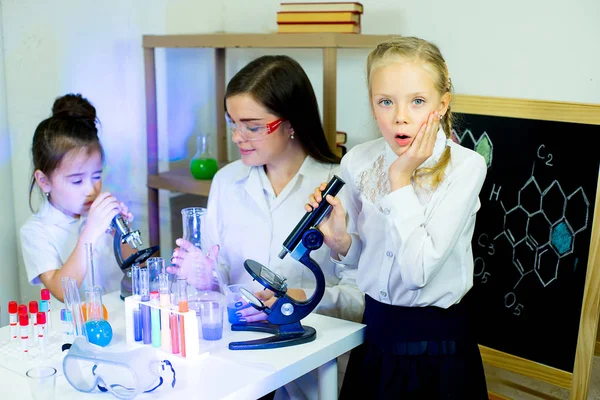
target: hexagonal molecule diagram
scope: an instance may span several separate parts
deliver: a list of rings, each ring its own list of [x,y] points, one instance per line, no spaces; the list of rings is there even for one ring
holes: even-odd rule
[[[565,194],[559,182],[555,180],[542,190],[532,172],[531,176],[519,190],[517,204],[508,210],[501,200],[500,203],[504,212],[503,231],[494,238],[495,241],[504,235],[512,248],[512,264],[517,270],[520,277],[514,286],[513,291],[525,276],[533,273],[544,287],[557,279],[561,259],[573,252],[576,235],[587,227],[589,215],[589,202],[582,188],[578,188],[569,195]]]
[[[483,132],[477,141],[475,139],[472,133],[469,129],[465,129],[462,134],[453,129],[452,132],[452,137],[454,141],[460,144],[464,147],[468,148],[477,152],[485,158],[488,169],[492,165],[493,153],[493,144],[487,132]]]

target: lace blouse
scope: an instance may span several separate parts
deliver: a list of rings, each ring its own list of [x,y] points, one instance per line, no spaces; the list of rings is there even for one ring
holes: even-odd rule
[[[347,186],[345,203],[348,214],[348,230],[354,240],[346,257],[339,257],[345,265],[358,265],[357,283],[359,288],[374,299],[389,304],[405,306],[436,306],[446,308],[458,302],[472,286],[473,262],[471,243],[475,221],[475,215],[480,206],[478,196],[486,176],[487,168],[484,158],[477,153],[447,139],[441,128],[437,134],[433,154],[420,167],[432,167],[438,160],[446,146],[450,146],[451,160],[441,184],[435,189],[425,180],[391,192],[389,178],[389,167],[397,157],[393,151],[382,138],[356,146],[350,150],[341,162],[341,175]]]

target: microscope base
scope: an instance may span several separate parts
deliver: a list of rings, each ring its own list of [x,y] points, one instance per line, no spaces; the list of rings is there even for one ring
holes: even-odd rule
[[[291,346],[310,342],[316,340],[316,330],[309,326],[300,326],[300,330],[296,329],[292,331],[285,332],[285,326],[265,323],[255,323],[251,324],[232,324],[232,331],[252,331],[270,333],[275,334],[273,336],[261,339],[247,341],[233,342],[229,343],[229,350],[250,350],[267,349]],[[289,324],[292,325],[300,325],[298,324]]]

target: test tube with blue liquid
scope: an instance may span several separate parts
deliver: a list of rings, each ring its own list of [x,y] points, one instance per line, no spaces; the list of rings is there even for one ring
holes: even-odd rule
[[[138,297],[140,296],[140,268],[138,264],[133,264],[131,268],[132,288],[132,295]],[[140,308],[133,310],[134,332],[134,340],[138,342],[142,340],[142,321],[141,312]]]
[[[151,310],[149,305],[141,304],[142,334],[142,340],[144,344],[152,344],[151,326]],[[150,301],[150,285],[149,272],[148,268],[140,268],[140,289],[141,299],[142,303]]]

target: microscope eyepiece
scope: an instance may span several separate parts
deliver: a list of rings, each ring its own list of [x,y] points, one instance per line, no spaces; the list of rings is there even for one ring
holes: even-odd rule
[[[319,223],[328,215],[332,207],[324,198],[328,195],[336,196],[345,183],[343,180],[336,175],[334,175],[327,185],[324,191],[322,191],[322,200],[318,206],[310,212],[307,212],[293,230],[284,242],[282,251],[279,254],[279,258],[282,259],[289,253],[293,252],[296,247],[300,242],[305,232],[312,228],[316,228]]]

